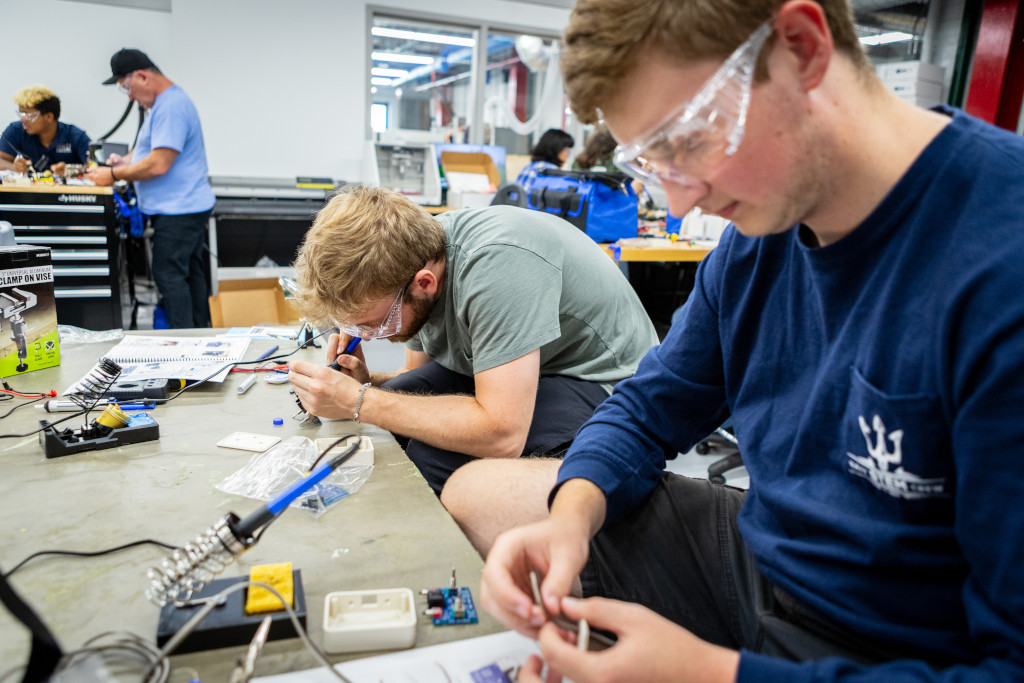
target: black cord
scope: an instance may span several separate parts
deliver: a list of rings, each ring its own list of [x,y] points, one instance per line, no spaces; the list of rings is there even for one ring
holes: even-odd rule
[[[225,372],[225,366],[221,366],[217,371],[202,379],[194,383],[185,386],[167,398],[159,399],[152,399],[156,405],[164,404],[176,398],[186,391],[202,385],[217,376]],[[259,363],[267,363],[287,358],[302,350],[306,346],[301,346],[290,352],[262,359],[246,361],[238,361],[227,364],[226,368],[230,368],[241,365],[247,365]],[[332,329],[328,329],[312,337],[309,341],[320,337],[333,331]]]
[[[2,415],[0,415],[0,419],[6,418],[10,415],[15,411],[22,407],[36,403],[46,397],[39,397],[22,403],[12,408],[7,412]],[[10,398],[13,399],[13,396],[9,395],[5,395]],[[5,399],[0,399],[1,400],[7,400]]]
[[[361,436],[357,433],[348,433],[338,438],[322,451],[309,468],[307,474],[313,471],[320,462],[331,450],[344,441],[353,437],[358,438],[351,448],[351,452],[346,454],[344,458],[337,465],[354,456],[359,449]],[[255,545],[270,526],[275,521],[282,515],[278,514],[265,523],[254,536],[252,545]]]
[[[320,462],[335,446],[352,437],[361,438],[360,434],[354,433],[349,433],[339,438],[327,447],[316,459],[309,468],[309,471],[312,472]]]
[[[23,434],[0,434],[0,439],[7,438],[22,438],[34,435],[64,421],[86,414],[88,411],[84,409],[80,411],[73,413],[68,416],[52,422],[48,422],[45,426],[31,432]]]
[[[32,554],[25,558],[4,574],[4,578],[8,578],[30,561],[38,557],[46,555],[60,555],[78,557],[95,557],[113,553],[143,545],[150,544],[162,547],[171,550],[175,550],[180,547],[152,539],[145,539],[136,541],[112,548],[99,551],[83,551],[49,550],[40,551]]]

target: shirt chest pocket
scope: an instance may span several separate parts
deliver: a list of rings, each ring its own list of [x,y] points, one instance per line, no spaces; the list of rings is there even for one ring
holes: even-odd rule
[[[883,391],[871,383],[855,368],[851,368],[849,397],[844,414],[845,457],[841,463],[856,485],[871,487],[884,504],[898,509],[906,521],[937,522],[939,517],[951,516],[955,480],[949,433],[941,414],[939,398],[934,394],[896,394]]]

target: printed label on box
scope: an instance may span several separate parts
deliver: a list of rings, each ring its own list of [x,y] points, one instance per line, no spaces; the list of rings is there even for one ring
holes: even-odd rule
[[[60,365],[60,357],[51,255],[49,247],[23,246],[0,247],[0,378]]]

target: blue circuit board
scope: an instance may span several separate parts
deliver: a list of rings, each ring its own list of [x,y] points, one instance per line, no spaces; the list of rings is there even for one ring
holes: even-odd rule
[[[444,625],[465,624],[478,623],[477,613],[469,587],[462,586],[457,588],[458,592],[456,594],[456,589],[446,588],[439,589],[445,594],[446,600],[446,605],[443,609],[440,617],[433,617],[432,621],[434,625]],[[463,604],[464,616],[460,618],[453,617],[453,608],[457,595],[461,596]]]

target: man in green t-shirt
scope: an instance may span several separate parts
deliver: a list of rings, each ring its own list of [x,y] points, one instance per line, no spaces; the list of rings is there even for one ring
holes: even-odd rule
[[[311,413],[327,418],[352,418],[392,431],[438,496],[451,472],[475,458],[511,458],[534,455],[560,455],[615,382],[633,375],[642,356],[659,341],[652,324],[631,287],[610,258],[579,229],[552,215],[508,206],[448,212],[436,218],[398,193],[383,189],[358,187],[338,195],[321,211],[305,239],[296,263],[300,281],[299,308],[308,319],[332,323],[342,331],[328,340],[328,357],[338,360],[342,373],[312,363],[294,362],[290,376],[300,400]],[[339,355],[353,337],[383,338],[406,343],[406,366],[392,373],[368,372],[361,349]]]

